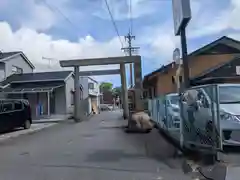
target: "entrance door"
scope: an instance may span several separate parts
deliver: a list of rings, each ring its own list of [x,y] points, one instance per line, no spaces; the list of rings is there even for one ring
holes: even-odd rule
[[[54,90],[51,94],[50,92],[50,113],[53,114],[55,113],[55,95]]]
[[[25,96],[25,100],[26,98],[29,102],[31,109],[32,118],[34,119],[38,119],[39,117],[37,107],[39,97],[38,93],[34,94],[36,93],[31,93],[23,95]]]

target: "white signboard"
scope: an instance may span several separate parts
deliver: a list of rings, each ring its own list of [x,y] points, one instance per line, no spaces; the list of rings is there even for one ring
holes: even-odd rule
[[[172,0],[173,10],[174,25],[175,35],[180,35],[180,29],[186,27],[186,26],[191,18],[191,11],[190,4],[190,0]]]
[[[236,75],[240,75],[240,66],[236,66]]]
[[[176,64],[180,65],[178,64],[181,64],[180,49],[179,48],[176,48],[173,53],[173,60]]]

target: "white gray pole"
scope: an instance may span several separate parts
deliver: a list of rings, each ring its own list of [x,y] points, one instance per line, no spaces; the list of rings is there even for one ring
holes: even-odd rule
[[[48,106],[47,104],[48,112],[48,116],[50,116],[50,92],[47,92],[47,100]]]
[[[122,92],[123,108],[123,114],[124,118],[128,119],[129,118],[129,114],[128,99],[128,93],[126,79],[126,72],[125,65],[126,64],[122,63],[120,65],[121,78],[122,90],[123,94]]]
[[[80,115],[81,117],[80,100],[80,91],[79,76],[79,66],[74,66],[74,72],[75,76],[74,81],[74,87],[75,91],[74,100],[74,119],[77,123],[78,122],[81,120]]]
[[[144,106],[143,108],[142,92],[142,72],[141,61],[137,62],[135,62],[134,65],[135,82],[135,108],[137,111],[142,110],[143,110]]]

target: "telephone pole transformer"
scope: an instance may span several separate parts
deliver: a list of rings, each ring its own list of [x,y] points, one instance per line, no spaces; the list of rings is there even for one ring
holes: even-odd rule
[[[135,40],[135,36],[131,35],[130,31],[126,37],[125,35],[125,41],[127,41],[128,45],[128,47],[121,48],[124,52],[128,53],[129,56],[132,56],[133,52],[138,52],[136,51],[140,49],[140,47],[132,47],[132,40]],[[130,63],[130,87],[133,87],[134,82],[133,81],[133,65],[134,64]]]

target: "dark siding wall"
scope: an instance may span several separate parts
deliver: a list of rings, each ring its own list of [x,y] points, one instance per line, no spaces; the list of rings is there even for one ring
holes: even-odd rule
[[[218,69],[217,69],[210,73],[205,76],[207,77],[232,77],[236,76],[236,66],[240,66],[240,59],[237,59],[229,63]]]
[[[104,91],[106,92],[103,92],[103,102],[100,103],[104,104],[112,104],[113,102],[113,97],[112,92],[108,91]]]

